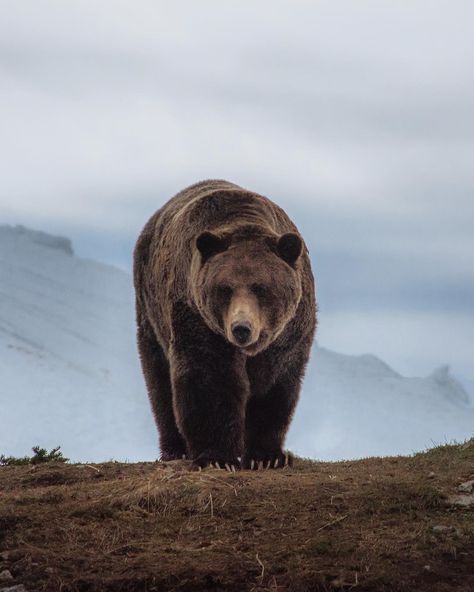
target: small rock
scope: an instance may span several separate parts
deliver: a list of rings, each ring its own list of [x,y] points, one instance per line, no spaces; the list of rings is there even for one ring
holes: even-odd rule
[[[449,503],[455,505],[463,507],[469,507],[473,505],[474,505],[474,493],[472,494],[466,494],[451,496],[448,500]]]
[[[462,492],[463,493],[472,493],[474,488],[474,480],[470,480],[460,484],[458,487],[458,491]]]
[[[437,533],[441,533],[450,532],[454,530],[455,529],[451,526],[437,525],[432,527],[433,532]]]
[[[430,471],[427,475],[427,477],[431,479],[435,477],[435,473],[432,471]]]
[[[0,552],[0,559],[3,561],[8,561],[10,555],[9,551],[2,551],[4,552]]]
[[[423,570],[427,571],[431,571],[431,566],[429,565],[424,565],[423,568]]]
[[[0,581],[4,581],[13,580],[13,577],[10,571],[8,570],[2,570],[4,571],[0,572]]]
[[[8,587],[0,588],[0,592],[28,592],[23,584],[18,584],[20,585],[16,585]]]

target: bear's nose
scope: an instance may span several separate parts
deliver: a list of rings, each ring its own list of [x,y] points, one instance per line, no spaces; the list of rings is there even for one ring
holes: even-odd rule
[[[249,341],[251,334],[251,324],[247,321],[237,321],[232,323],[231,327],[232,333],[236,340],[240,345],[243,345]]]

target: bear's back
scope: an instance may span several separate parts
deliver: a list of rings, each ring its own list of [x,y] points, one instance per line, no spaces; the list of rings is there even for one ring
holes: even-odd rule
[[[286,214],[280,207],[267,198],[224,180],[207,180],[193,185],[185,189],[169,200],[158,213],[157,225],[163,233],[171,236],[175,233],[182,235],[188,242],[204,231],[210,231],[217,230],[222,232],[246,224],[254,224],[262,226],[277,234],[297,230]]]

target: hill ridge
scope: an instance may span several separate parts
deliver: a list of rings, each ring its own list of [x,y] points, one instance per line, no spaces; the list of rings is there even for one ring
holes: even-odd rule
[[[213,469],[190,473],[187,461],[127,464],[111,462],[93,465],[50,463],[44,465],[0,467],[0,571],[7,570],[11,577],[7,585],[23,585],[26,592],[44,590],[50,592],[206,591],[211,592],[350,592],[471,592],[474,588],[474,439],[461,445],[443,446],[408,457],[392,457],[325,463],[296,458],[294,467],[276,470],[226,472]]]

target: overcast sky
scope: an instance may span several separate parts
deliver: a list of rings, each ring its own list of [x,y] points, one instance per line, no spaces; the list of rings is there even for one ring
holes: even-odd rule
[[[447,361],[457,373],[474,379],[474,46],[472,1],[260,1],[67,1],[1,1],[0,38],[0,222],[18,223],[71,236],[78,254],[128,267],[134,240],[146,220],[167,198],[188,184],[204,178],[225,178],[267,195],[285,207],[303,233],[310,248],[317,279],[320,304],[320,344],[350,353],[375,352],[402,372],[422,374]]]

